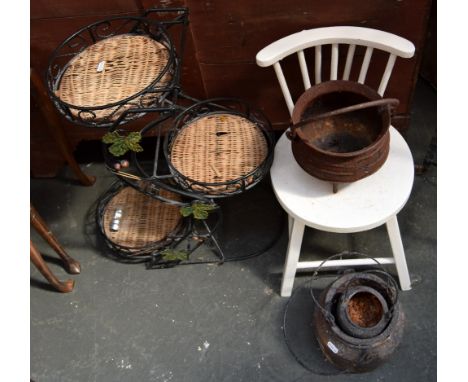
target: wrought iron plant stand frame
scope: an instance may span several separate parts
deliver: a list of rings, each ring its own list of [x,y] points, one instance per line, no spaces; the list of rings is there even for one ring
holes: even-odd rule
[[[226,259],[222,249],[214,235],[222,220],[221,210],[214,200],[242,193],[259,183],[268,172],[272,162],[274,145],[272,129],[269,122],[261,112],[253,109],[245,101],[229,98],[222,98],[200,101],[183,93],[180,86],[180,75],[189,11],[185,8],[148,9],[141,17],[120,16],[111,18],[88,25],[65,40],[52,54],[46,76],[49,94],[56,107],[66,119],[83,126],[108,128],[109,133],[126,134],[125,124],[152,112],[158,116],[140,130],[140,136],[157,135],[152,170],[148,171],[142,164],[137,152],[130,150],[131,170],[116,169],[117,158],[110,153],[108,144],[103,143],[103,154],[106,168],[119,179],[99,200],[96,215],[97,224],[106,242],[118,260],[128,263],[146,263],[147,268],[168,268],[179,264],[212,263],[221,263],[235,259]],[[213,119],[225,126],[224,130],[233,126],[250,135],[256,134],[264,150],[246,173],[216,182],[197,179],[182,173],[174,163],[173,147],[182,131],[186,131],[189,123],[205,118]],[[127,91],[122,99],[114,100],[112,77],[106,84],[109,92],[90,97],[100,105],[82,105],[85,99],[89,104],[90,94],[76,96],[61,92],[61,87],[66,87],[70,94],[80,84],[74,84],[73,70],[84,62],[97,68],[96,72],[102,72],[108,63],[101,59],[107,42],[120,37],[125,38],[135,36],[153,39],[165,53],[166,64],[136,92],[134,87]],[[154,201],[179,209],[184,216],[181,221],[164,239],[136,248],[127,247],[109,239],[105,218],[106,208],[125,187],[130,187]],[[189,261],[190,255],[205,242],[211,242],[217,261]],[[175,48],[166,30],[176,25],[180,26],[179,51]],[[167,133],[162,147],[162,123],[170,118],[175,118],[174,127]],[[121,63],[124,53],[134,60],[133,51],[128,47],[125,52],[117,51],[111,57]],[[169,170],[162,173],[160,161],[161,147]],[[236,259],[243,259],[263,252],[274,244],[276,238],[265,249]],[[204,216],[198,218],[192,209],[202,206]],[[152,41],[138,39],[146,51]],[[78,99],[81,104],[64,101],[64,93],[73,100]],[[192,104],[187,107],[179,105],[180,98]],[[229,131],[217,132],[215,136],[226,135]],[[177,250],[186,241],[186,248],[182,251]],[[67,72],[73,72],[66,81]],[[245,143],[241,138],[237,145]],[[168,19],[175,12],[175,18]],[[215,176],[220,175],[215,168]],[[162,19],[154,18],[162,15]]]

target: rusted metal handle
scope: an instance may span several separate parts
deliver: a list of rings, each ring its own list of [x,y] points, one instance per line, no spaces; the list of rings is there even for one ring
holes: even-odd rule
[[[286,136],[291,140],[295,139],[297,135],[296,130],[301,127],[311,122],[326,118],[368,108],[379,106],[391,106],[395,108],[399,105],[399,100],[395,98],[385,98],[383,99],[375,100],[349,106],[341,108],[331,111],[313,116],[297,123],[289,126],[290,130],[286,132]]]

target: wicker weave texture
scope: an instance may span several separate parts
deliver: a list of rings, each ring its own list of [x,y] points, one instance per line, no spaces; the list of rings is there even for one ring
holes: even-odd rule
[[[165,240],[169,234],[175,231],[181,222],[182,217],[179,211],[179,207],[167,204],[154,199],[130,187],[124,187],[110,200],[105,209],[103,218],[105,234],[108,239],[114,243],[125,248],[137,250],[152,244]],[[111,231],[112,222],[118,209],[122,209],[122,216],[120,219],[118,232]],[[161,190],[161,196],[174,200],[180,200],[179,196],[166,190]]]
[[[62,101],[81,108],[102,106],[121,101],[138,93],[150,85],[158,76],[166,66],[169,58],[169,53],[166,47],[160,43],[146,36],[126,35],[118,35],[98,42],[88,47],[71,60],[62,77],[56,94]],[[94,111],[97,120],[109,117],[116,107]],[[162,86],[166,84],[172,79],[168,71],[157,85]],[[132,106],[127,105],[120,109],[118,114]],[[72,113],[77,115],[80,110],[72,109]],[[146,95],[144,102],[153,101],[146,98],[150,95]],[[153,99],[158,95],[150,94]]]
[[[260,129],[252,122],[242,116],[227,114],[214,114],[202,117],[191,122],[181,130],[175,139],[171,151],[171,162],[178,171],[185,176],[198,182],[211,183],[222,183],[232,181],[240,178],[255,170],[266,158],[268,149],[265,137]]]

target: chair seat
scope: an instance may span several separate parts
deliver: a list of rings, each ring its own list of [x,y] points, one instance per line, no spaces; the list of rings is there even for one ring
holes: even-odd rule
[[[390,131],[390,149],[387,161],[377,172],[356,182],[339,184],[337,193],[333,193],[332,184],[315,178],[304,171],[294,159],[291,147],[291,143],[284,134],[277,143],[271,173],[273,189],[280,204],[290,216],[301,221],[310,227],[325,231],[346,233],[363,231],[374,228],[383,224],[392,216],[398,213],[404,206],[410,195],[414,178],[414,165],[411,152],[406,142],[399,132],[391,126]]]

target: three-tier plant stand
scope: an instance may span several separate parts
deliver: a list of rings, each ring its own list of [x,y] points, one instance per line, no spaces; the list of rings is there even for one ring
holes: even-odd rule
[[[46,77],[50,97],[61,114],[71,122],[85,126],[106,128],[108,132],[103,136],[103,153],[106,168],[119,179],[98,202],[97,222],[105,241],[117,259],[131,263],[146,263],[149,268],[170,267],[181,263],[208,262],[214,261],[189,261],[190,255],[205,242],[210,243],[216,255],[215,262],[222,263],[226,258],[214,234],[221,223],[221,210],[214,200],[242,193],[258,184],[268,172],[272,162],[274,142],[270,123],[264,115],[241,100],[226,98],[198,100],[185,94],[179,85],[188,19],[188,10],[184,8],[148,9],[142,16],[118,16],[93,23],[81,29],[62,42],[51,56]],[[149,166],[141,160],[142,139],[156,136],[153,161]],[[138,132],[128,132],[126,124],[150,113],[155,118]],[[173,124],[163,141],[162,123],[172,118]],[[171,36],[177,34],[177,50]]]

